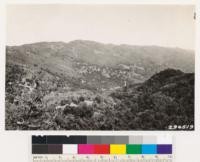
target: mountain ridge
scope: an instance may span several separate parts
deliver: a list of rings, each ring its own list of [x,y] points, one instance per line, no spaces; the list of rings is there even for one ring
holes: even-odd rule
[[[178,47],[170,47],[166,46],[152,45],[138,45],[123,43],[119,44],[111,43],[107,43],[95,41],[90,40],[78,39],[74,39],[76,40],[67,41],[69,42],[61,41],[43,41],[37,42],[27,43],[16,45],[12,44],[14,45],[6,45],[6,47],[16,47],[30,45],[45,44],[53,44],[51,43],[55,44],[59,43],[64,45],[73,43],[82,42],[94,43],[95,45],[95,43],[105,45],[120,46],[136,47],[156,47],[160,48],[173,49],[177,49],[184,50],[190,52],[194,52],[194,50],[190,49],[186,49]]]
[[[125,81],[130,82],[134,81],[135,83],[142,82],[149,78],[156,73],[167,68],[181,69],[184,72],[194,72],[194,54],[184,50],[159,47],[144,47],[138,46],[116,45],[104,44],[92,41],[75,40],[68,43],[60,42],[42,42],[14,47],[7,47],[6,50],[7,63],[23,65],[45,69],[50,72],[60,76],[76,78],[78,80],[83,77],[83,82],[88,82],[88,84],[100,86],[103,85],[99,82],[103,81],[109,83],[106,87],[112,86],[110,87],[122,86]]]

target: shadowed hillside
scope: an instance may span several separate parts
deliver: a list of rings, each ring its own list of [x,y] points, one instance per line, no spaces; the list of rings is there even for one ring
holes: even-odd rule
[[[194,73],[184,73],[179,70],[167,69],[157,74],[153,75],[150,79],[143,83],[135,85],[131,85],[117,92],[112,93],[111,96],[121,103],[117,107],[119,108],[118,113],[119,117],[118,118],[122,120],[119,128],[122,127],[127,127],[127,130],[130,126],[133,129],[145,129],[159,130],[164,128],[167,129],[171,125],[194,125]],[[127,122],[129,124],[123,124]]]

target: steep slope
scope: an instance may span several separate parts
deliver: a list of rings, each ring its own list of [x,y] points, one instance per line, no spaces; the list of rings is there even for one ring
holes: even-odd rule
[[[141,84],[134,85],[130,85],[122,90],[113,93],[112,96],[114,98],[121,103],[117,106],[118,112],[118,118],[121,118],[122,120],[120,127],[126,127],[125,123],[129,123],[127,130],[130,126],[133,129],[151,129],[155,130],[164,128],[167,129],[171,126],[178,125],[182,127],[179,129],[182,129],[184,125],[186,126],[194,125],[194,73],[184,73],[179,70],[167,69],[162,71],[157,74],[153,75],[150,79],[145,82]]]

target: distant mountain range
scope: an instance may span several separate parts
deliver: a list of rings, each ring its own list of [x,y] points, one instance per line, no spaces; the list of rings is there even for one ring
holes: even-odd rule
[[[194,72],[194,52],[177,48],[169,48],[154,46],[140,46],[122,45],[104,44],[92,41],[76,40],[68,43],[60,42],[42,42],[17,46],[7,46],[6,50],[7,64],[24,65],[30,67],[36,67],[32,69],[40,68],[47,71],[52,74],[73,79],[77,84],[81,83],[95,88],[105,90],[103,89],[113,88],[124,85],[125,82],[136,83],[142,82],[154,74],[167,68],[172,68],[181,70],[184,72]]]

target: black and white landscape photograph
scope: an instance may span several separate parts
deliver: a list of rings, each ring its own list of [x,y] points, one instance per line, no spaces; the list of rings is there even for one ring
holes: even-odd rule
[[[195,27],[194,6],[190,5],[83,5],[61,4],[33,4],[25,5],[21,4],[15,5],[7,5],[6,65],[5,98],[5,130],[12,130],[194,130],[194,100],[195,44]]]

